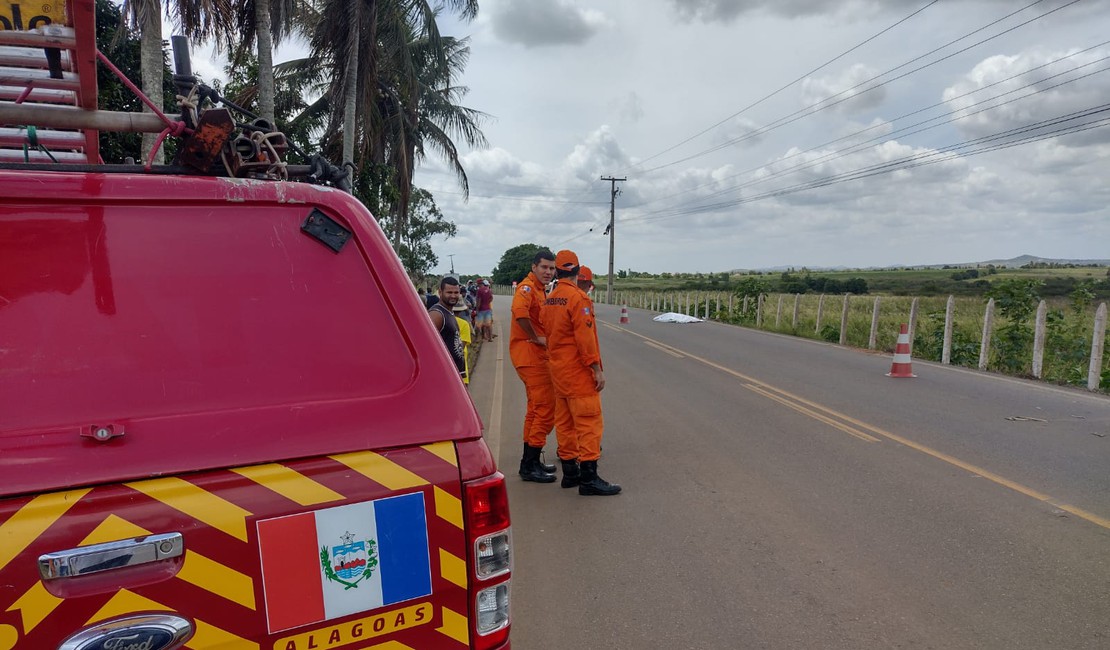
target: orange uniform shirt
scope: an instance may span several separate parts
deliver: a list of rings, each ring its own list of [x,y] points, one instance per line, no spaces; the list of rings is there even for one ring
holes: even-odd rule
[[[546,297],[544,287],[531,271],[526,278],[518,284],[512,300],[509,352],[513,366],[518,368],[523,367],[547,365],[548,354],[545,348],[532,342],[529,336],[517,322],[517,318],[528,318],[537,336],[546,336],[540,320],[541,307]]]
[[[588,296],[577,287],[573,279],[561,279],[545,301],[541,313],[541,321],[547,334],[549,363],[556,395],[560,397],[583,397],[597,395],[593,371],[590,366],[595,363],[601,364],[593,305]]]

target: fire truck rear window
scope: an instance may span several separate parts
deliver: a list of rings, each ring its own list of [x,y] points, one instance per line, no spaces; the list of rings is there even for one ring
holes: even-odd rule
[[[310,208],[302,205],[275,207],[213,205],[208,209],[192,204],[187,210],[171,206],[35,209],[7,214],[0,228],[0,428],[104,421],[388,395],[410,381],[417,368],[410,348],[361,250],[353,241],[338,254],[299,230]]]

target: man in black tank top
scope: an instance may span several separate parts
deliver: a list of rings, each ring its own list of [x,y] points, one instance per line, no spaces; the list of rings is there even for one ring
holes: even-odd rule
[[[459,283],[455,278],[448,276],[442,279],[439,286],[439,301],[429,309],[429,314],[433,324],[439,333],[461,376],[465,373],[465,363],[464,350],[457,321],[452,310],[461,298],[461,293]]]

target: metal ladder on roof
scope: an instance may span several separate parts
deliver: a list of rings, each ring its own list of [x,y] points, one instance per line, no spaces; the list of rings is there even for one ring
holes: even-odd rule
[[[0,157],[1,163],[21,163],[25,162],[99,164],[99,131],[82,118],[97,111],[95,0],[64,0],[64,15],[28,17],[29,29],[21,29],[21,16],[0,16]]]

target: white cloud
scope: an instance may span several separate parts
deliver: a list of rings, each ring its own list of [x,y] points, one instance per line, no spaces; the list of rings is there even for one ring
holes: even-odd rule
[[[1026,129],[1013,137],[1044,135],[1064,127],[1079,125],[1105,117],[1104,113],[1083,115],[1105,104],[1110,92],[1110,48],[1101,48],[1082,52],[1077,48],[1066,51],[1047,51],[1036,48],[1015,55],[994,55],[980,62],[958,81],[943,90],[944,100],[959,119],[957,123],[961,133],[970,139],[994,136],[1015,129]],[[1067,146],[1083,147],[1107,144],[1110,134],[1086,132],[1080,136],[1062,139]]]

